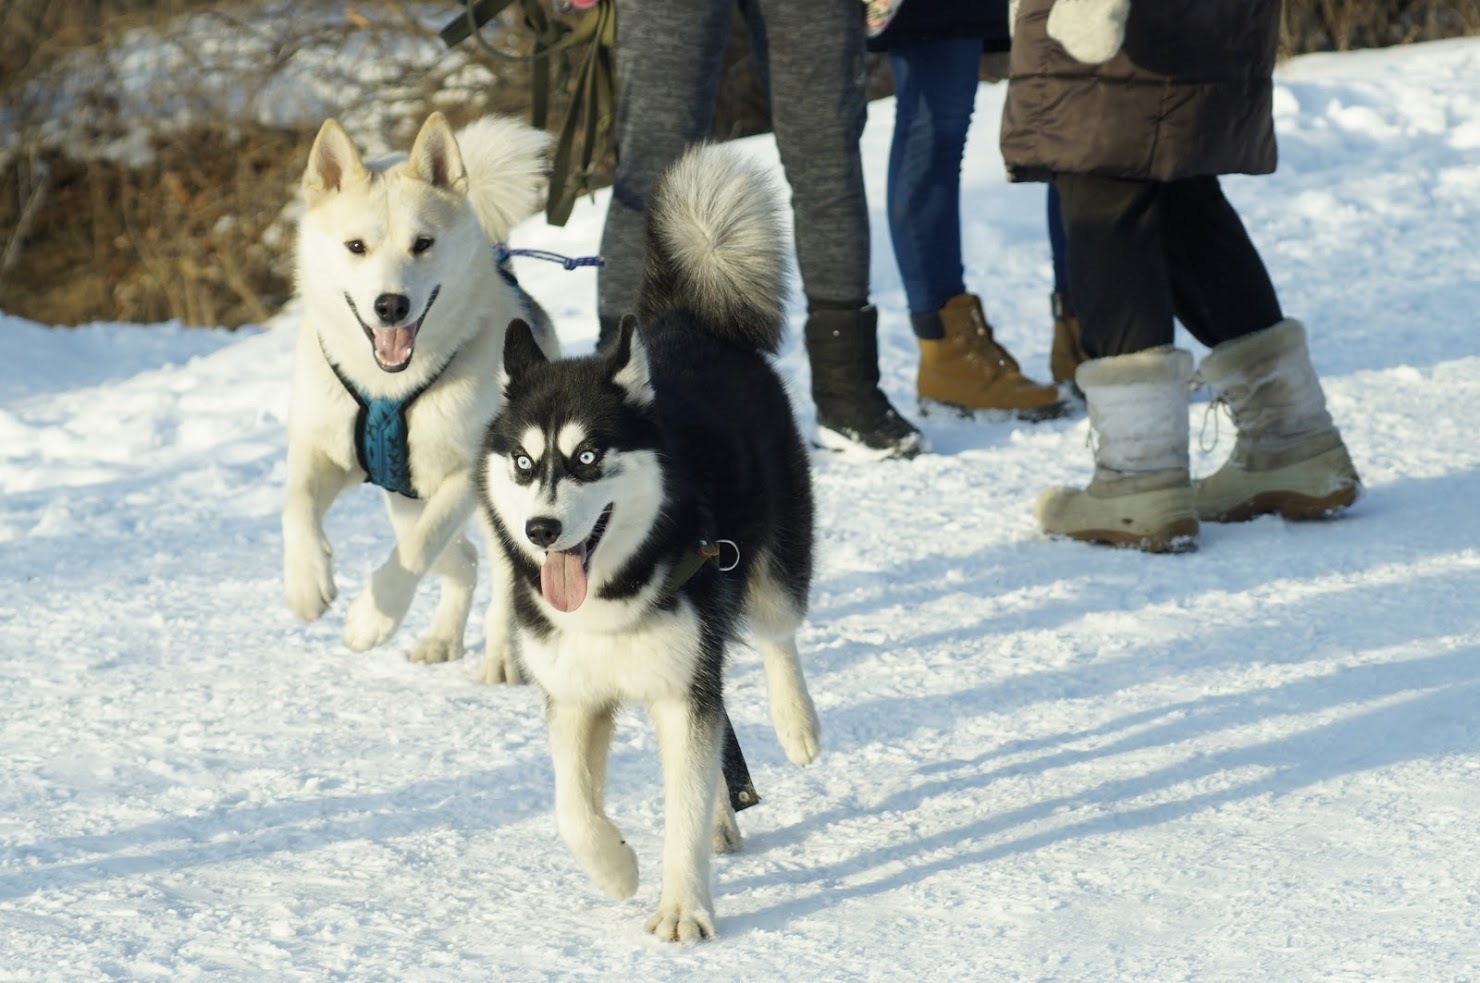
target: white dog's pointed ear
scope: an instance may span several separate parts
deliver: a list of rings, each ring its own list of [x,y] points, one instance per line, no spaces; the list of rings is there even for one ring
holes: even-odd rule
[[[646,347],[637,331],[637,318],[630,313],[623,316],[619,324],[617,341],[612,348],[610,357],[615,367],[613,381],[626,392],[628,401],[638,405],[650,405],[654,399]]]
[[[345,131],[335,119],[330,118],[323,123],[311,149],[307,168],[303,180],[303,187],[307,203],[312,206],[325,197],[342,189],[348,184],[366,179],[368,174],[359,153]]]
[[[440,112],[433,112],[424,123],[413,144],[407,166],[409,174],[439,188],[465,193],[467,188],[467,176],[459,148],[452,130],[445,116]]]

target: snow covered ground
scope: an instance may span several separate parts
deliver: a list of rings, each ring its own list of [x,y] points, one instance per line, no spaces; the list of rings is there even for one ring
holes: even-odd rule
[[[1341,521],[1205,526],[1197,554],[1154,557],[1045,540],[1035,531],[1030,504],[1041,486],[1089,476],[1084,416],[1037,425],[924,419],[935,453],[913,462],[863,464],[818,455],[821,564],[803,647],[826,749],[810,769],[789,766],[769,730],[758,657],[738,651],[730,678],[731,711],[765,802],[742,815],[746,850],[715,865],[719,941],[701,946],[662,946],[641,930],[657,895],[661,808],[653,731],[641,712],[621,719],[608,802],[644,867],[637,898],[613,904],[593,889],[558,841],[538,694],[477,684],[474,662],[413,666],[401,652],[431,616],[428,596],[388,648],[356,657],[338,641],[343,609],[390,543],[377,492],[360,488],[330,514],[342,599],[319,624],[296,624],[281,601],[279,520],[293,318],[232,334],[129,324],[58,331],[4,317],[0,399],[0,979],[499,979],[1476,980],[1480,971],[1480,449],[1465,414],[1480,401],[1480,39],[1295,60],[1279,73],[1280,173],[1226,182],[1273,271],[1287,312],[1305,318],[1333,410],[1369,492]],[[968,278],[1023,365],[1046,376],[1050,279],[1041,187],[1006,186],[995,141],[1003,89],[983,86],[967,169]],[[875,103],[866,137],[886,386],[910,410],[915,352],[881,214],[891,106]],[[593,339],[594,275],[521,260],[520,276],[556,313],[573,351]],[[595,249],[605,201],[598,197],[560,230],[527,223],[516,244],[584,253]],[[1191,405],[1196,472],[1212,470],[1232,442],[1225,420],[1216,450],[1202,400]],[[781,360],[808,420],[806,361],[794,343]]]

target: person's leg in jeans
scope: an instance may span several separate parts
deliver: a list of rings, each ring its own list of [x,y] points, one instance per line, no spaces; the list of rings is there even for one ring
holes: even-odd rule
[[[938,312],[948,300],[965,292],[960,223],[960,183],[962,160],[975,102],[982,51],[979,39],[898,44],[888,55],[895,88],[896,116],[888,163],[886,200],[890,236],[917,338],[938,339],[944,337]]]
[[[1080,340],[1081,330],[1069,289],[1068,252],[1064,234],[1062,211],[1059,193],[1055,185],[1050,182],[1046,196],[1046,224],[1050,243],[1053,272],[1053,292],[1051,296],[1051,308],[1054,326],[1050,358],[1050,364],[1053,380],[1057,383],[1073,383],[1075,370],[1086,358]]]
[[[717,86],[730,24],[731,6],[724,0],[622,0],[617,9],[616,72],[617,76],[616,171],[600,247],[605,264],[599,275],[599,311],[602,339],[613,336],[620,316],[634,311],[646,249],[645,200],[661,174],[692,144],[707,136],[712,120]]]
[[[1073,313],[1072,303],[1068,298],[1069,287],[1067,249],[1064,232],[1061,200],[1057,186],[1051,183],[1047,186],[1046,201],[1046,221],[1051,250],[1051,258],[1053,270],[1053,288],[1056,294],[1064,294],[1066,307],[1069,313]]]
[[[896,118],[888,165],[887,202],[890,234],[921,353],[917,376],[917,391],[923,409],[936,402],[962,411],[1004,410],[1026,419],[1047,419],[1067,408],[1056,388],[1024,379],[1016,360],[996,342],[978,297],[966,291],[962,257],[960,183],[962,160],[977,93],[983,43],[978,39],[910,43],[894,47],[889,54],[896,92]]]

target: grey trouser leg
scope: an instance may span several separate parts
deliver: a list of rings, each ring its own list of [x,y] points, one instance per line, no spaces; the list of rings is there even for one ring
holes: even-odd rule
[[[747,12],[755,32],[766,40],[762,55],[770,85],[773,123],[784,169],[792,190],[798,264],[808,300],[857,306],[868,301],[868,217],[858,142],[866,116],[862,7],[856,0],[763,0]],[[617,10],[617,172],[600,248],[607,264],[599,276],[599,314],[610,320],[634,309],[645,249],[644,201],[659,176],[687,147],[708,134],[734,0],[622,0]]]

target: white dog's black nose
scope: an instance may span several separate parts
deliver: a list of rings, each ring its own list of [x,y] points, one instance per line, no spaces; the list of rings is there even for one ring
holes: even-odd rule
[[[543,548],[547,548],[559,538],[562,528],[560,521],[553,518],[537,517],[528,520],[526,524],[526,534],[529,540],[537,546]]]
[[[378,296],[374,302],[374,310],[383,323],[389,325],[395,325],[405,320],[410,310],[410,300],[406,295],[385,293]]]

